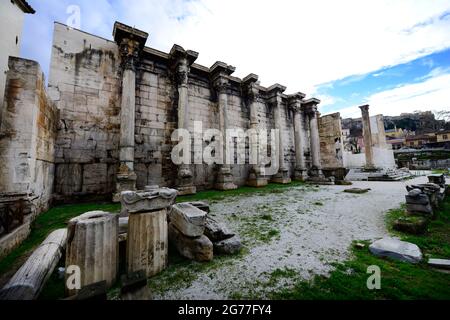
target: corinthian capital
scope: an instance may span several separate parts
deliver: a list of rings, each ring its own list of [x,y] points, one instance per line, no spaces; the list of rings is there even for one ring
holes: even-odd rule
[[[174,44],[169,54],[169,58],[171,71],[175,74],[175,79],[178,85],[188,85],[188,78],[190,70],[190,67],[198,57],[198,53],[194,51],[190,50],[186,50],[182,47],[176,44]]]
[[[121,58],[122,66],[123,69],[134,70],[138,60],[139,56],[139,42],[135,40],[127,38],[123,38],[120,44],[119,49],[120,54]]]
[[[219,94],[222,93],[226,93],[229,83],[229,82],[228,78],[222,75],[218,75],[213,81],[213,84],[214,88]]]
[[[297,92],[297,93],[289,95],[288,98],[289,103],[289,107],[295,112],[301,112],[302,102],[302,100],[305,96],[306,95],[300,92]]]
[[[144,47],[148,37],[148,33],[138,30],[132,27],[126,25],[119,22],[115,22],[114,27],[113,34],[115,42],[119,45],[119,51],[121,58],[121,64],[124,69],[129,69],[134,70],[136,64],[139,57],[140,52]]]

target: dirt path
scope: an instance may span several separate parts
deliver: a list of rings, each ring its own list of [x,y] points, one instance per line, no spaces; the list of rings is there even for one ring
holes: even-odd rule
[[[162,295],[155,297],[161,299],[224,299],[249,296],[263,298],[268,291],[290,285],[292,281],[289,276],[278,278],[276,282],[270,280],[274,274],[299,274],[303,279],[308,279],[317,274],[328,274],[333,268],[331,263],[344,261],[349,258],[349,246],[353,240],[371,240],[386,235],[384,216],[387,210],[398,207],[403,202],[406,192],[405,185],[426,182],[425,176],[412,180],[401,182],[356,182],[350,187],[371,188],[367,194],[348,194],[343,192],[348,186],[293,187],[281,192],[277,192],[261,195],[254,194],[228,198],[210,205],[213,214],[227,223],[229,227],[239,233],[248,251],[245,255],[213,269],[199,272],[194,280],[185,288],[177,288],[165,291]]]

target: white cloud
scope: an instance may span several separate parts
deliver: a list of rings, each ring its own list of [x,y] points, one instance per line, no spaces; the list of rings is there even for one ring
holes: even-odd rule
[[[450,2],[446,0],[434,0],[431,6],[429,0],[408,1],[370,0],[329,0],[301,1],[281,0],[275,1],[249,0],[228,0],[192,1],[174,0],[163,1],[155,0],[124,0],[108,1],[66,0],[62,1],[48,0],[45,5],[49,11],[56,10],[65,12],[65,4],[80,4],[82,8],[82,29],[92,33],[111,38],[113,21],[117,19],[150,33],[147,45],[168,52],[174,43],[199,52],[198,63],[210,66],[218,59],[237,67],[235,75],[242,77],[250,73],[259,74],[262,85],[268,86],[276,82],[287,86],[287,92],[301,91],[311,95],[319,85],[350,76],[364,74],[412,60],[450,47],[450,16],[442,17],[443,13],[450,10]],[[43,24],[36,29],[52,28],[48,21],[41,21]],[[43,39],[32,35],[28,38]]]
[[[126,21],[146,30],[150,33],[149,45],[167,51],[176,43],[200,53],[198,62],[210,67],[218,59],[237,66],[236,76],[244,76],[252,72],[258,74],[264,86],[279,82],[287,86],[289,92],[310,90],[320,84],[352,75],[363,74],[389,66],[406,62],[442,49],[450,47],[450,19],[437,19],[444,12],[450,9],[449,0],[433,1],[433,6],[427,1],[365,1],[357,0],[335,1],[258,1],[213,0],[202,2],[190,1],[186,2],[172,1],[162,3],[158,1],[123,1],[123,16]],[[172,19],[175,15],[184,16],[182,20]]]
[[[370,113],[373,115],[377,114],[392,115],[398,115],[401,113],[410,113],[416,110],[422,110],[422,111],[435,109],[440,111],[443,110],[450,111],[450,73],[441,74],[439,72],[436,76],[428,78],[422,82],[402,85],[393,89],[384,91],[374,94],[367,98],[366,103],[370,104]],[[360,117],[360,111],[357,106],[354,106],[340,110],[342,118],[353,117]]]

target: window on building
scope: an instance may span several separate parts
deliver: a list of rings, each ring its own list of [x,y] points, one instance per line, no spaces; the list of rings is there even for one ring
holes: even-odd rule
[[[446,135],[443,135],[443,139],[447,140],[448,139],[448,135],[444,134]]]

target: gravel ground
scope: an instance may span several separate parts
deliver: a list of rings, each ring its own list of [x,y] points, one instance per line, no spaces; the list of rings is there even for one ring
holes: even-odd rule
[[[384,216],[387,210],[398,207],[404,200],[406,184],[426,183],[425,176],[401,182],[354,182],[352,186],[322,186],[318,187],[300,186],[287,189],[281,192],[266,193],[262,195],[250,194],[225,199],[211,204],[211,212],[240,235],[247,249],[248,253],[216,268],[212,271],[200,272],[187,288],[169,289],[155,299],[230,299],[236,295],[263,298],[268,291],[291,285],[294,280],[289,277],[279,279],[269,287],[260,285],[270,280],[270,276],[276,269],[293,271],[306,281],[316,275],[327,275],[333,268],[330,263],[346,261],[349,257],[349,248],[353,240],[371,240],[385,236],[387,232],[384,222]],[[354,194],[342,193],[346,188],[371,188],[370,192],[363,194]],[[261,240],[261,235],[273,230],[271,239]]]

